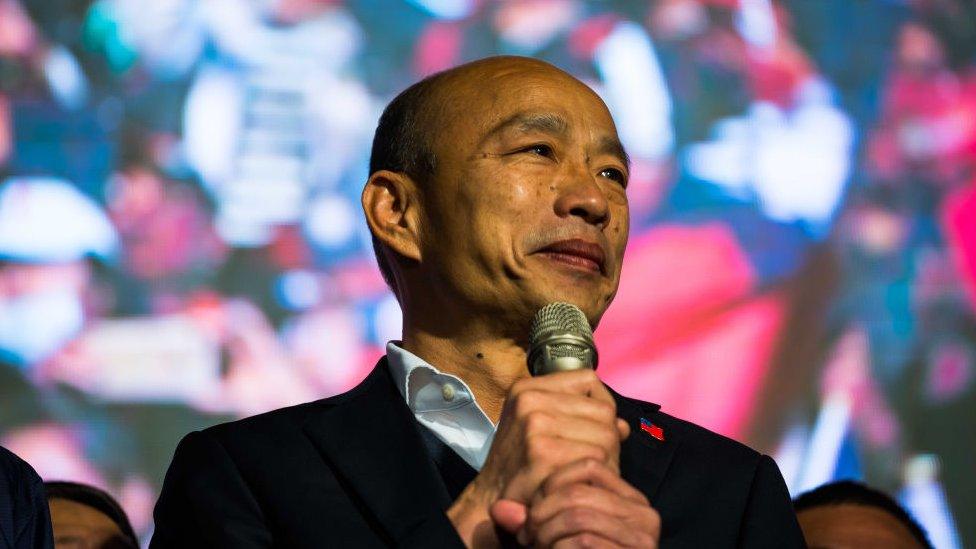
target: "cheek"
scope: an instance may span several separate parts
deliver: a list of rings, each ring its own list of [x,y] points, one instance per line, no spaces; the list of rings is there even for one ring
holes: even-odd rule
[[[625,203],[616,208],[615,212],[611,214],[612,218],[610,229],[611,233],[610,237],[611,241],[615,243],[619,241],[621,247],[625,246],[629,235],[629,209]]]
[[[463,246],[466,251],[458,250],[465,255],[475,255],[477,262],[495,271],[501,263],[503,271],[509,269],[518,258],[523,239],[529,233],[553,212],[552,206],[555,189],[550,189],[551,174],[547,177],[545,172],[537,166],[502,165],[489,167],[482,164],[479,168],[465,173],[452,203],[445,204],[445,214],[460,220],[468,229],[468,233],[456,235],[459,241],[450,245],[456,247]]]
[[[471,220],[490,228],[509,228],[516,232],[518,228],[534,220],[538,220],[543,213],[542,207],[552,193],[548,187],[526,177],[515,177],[510,176],[494,178],[491,183],[484,183],[482,187],[464,198],[464,210]]]
[[[615,251],[618,265],[618,273],[623,260],[629,236],[629,219],[628,212],[625,208],[614,217],[606,233],[610,244]]]
[[[543,186],[520,183],[511,186],[505,194],[498,199],[499,215],[508,216],[513,220],[513,227],[521,227],[533,219],[538,219],[542,213],[539,208],[544,199],[546,193],[550,193]]]

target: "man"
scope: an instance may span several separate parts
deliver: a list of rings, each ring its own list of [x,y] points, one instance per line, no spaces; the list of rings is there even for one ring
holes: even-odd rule
[[[857,482],[849,481],[840,481],[824,485],[799,496],[794,505],[798,520],[807,543],[811,549],[838,547],[855,547],[867,549],[931,549],[931,545],[924,530],[899,504],[888,495]]]
[[[80,483],[62,481],[44,482],[49,507],[54,538],[55,548],[64,547],[95,547],[103,549],[134,549],[139,547],[138,539],[125,512],[111,495],[98,488]]]
[[[403,336],[361,385],[346,394],[187,435],[177,450],[156,509],[154,547],[187,546],[488,546],[513,542],[541,547],[606,546],[803,546],[782,479],[772,461],[736,443],[659,412],[657,406],[612,394],[591,371],[564,372],[531,379],[525,366],[529,324],[538,309],[555,300],[574,303],[595,327],[616,292],[628,230],[627,180],[629,165],[607,108],[592,90],[557,68],[531,58],[497,57],[474,62],[428,78],[405,91],[386,108],[376,133],[363,203],[381,266],[403,309]]]

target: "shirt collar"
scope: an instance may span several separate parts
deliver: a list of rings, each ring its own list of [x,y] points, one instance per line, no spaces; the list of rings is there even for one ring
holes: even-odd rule
[[[419,357],[399,346],[399,342],[392,341],[387,344],[387,356],[389,368],[397,388],[409,407],[414,413],[418,413],[453,410],[475,402],[473,393],[464,381],[456,376],[442,372]]]

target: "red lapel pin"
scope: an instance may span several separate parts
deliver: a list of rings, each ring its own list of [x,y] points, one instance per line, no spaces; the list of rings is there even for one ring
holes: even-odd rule
[[[641,430],[647,433],[652,437],[660,441],[664,441],[664,433],[662,428],[652,423],[644,418],[640,418],[641,424]]]

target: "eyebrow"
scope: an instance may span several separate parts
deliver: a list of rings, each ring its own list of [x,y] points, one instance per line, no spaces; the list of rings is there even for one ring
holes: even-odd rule
[[[550,113],[523,113],[515,114],[498,123],[488,131],[481,141],[482,144],[503,132],[514,128],[521,132],[539,132],[564,137],[569,131],[569,124],[560,116]],[[606,136],[599,139],[596,149],[597,154],[607,154],[616,157],[630,169],[631,165],[630,157],[617,137]]]
[[[608,136],[599,139],[596,150],[597,154],[605,154],[617,157],[626,166],[629,172],[631,165],[631,160],[622,143],[617,138]]]
[[[490,129],[482,140],[482,143],[503,132],[515,128],[522,132],[529,132],[536,131],[561,136],[568,133],[569,124],[562,118],[552,113],[526,113],[522,112],[513,115],[500,122]]]

